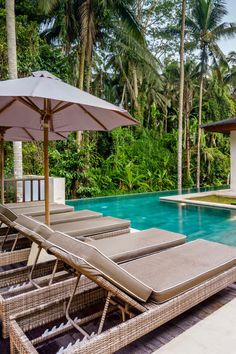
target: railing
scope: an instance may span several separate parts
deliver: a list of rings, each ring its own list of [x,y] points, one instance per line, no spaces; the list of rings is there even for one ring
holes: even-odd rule
[[[25,177],[18,179],[13,178],[9,179],[5,179],[4,183],[5,199],[5,203],[19,202],[32,201],[39,201],[44,200],[44,177],[32,176],[28,177]]]

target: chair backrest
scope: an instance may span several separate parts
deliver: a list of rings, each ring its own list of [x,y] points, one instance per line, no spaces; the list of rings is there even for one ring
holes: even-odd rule
[[[48,239],[50,235],[54,233],[54,230],[42,223],[32,218],[22,214],[20,215],[19,215],[15,221],[15,229],[28,238],[32,241],[35,242],[39,245],[40,245]]]
[[[12,210],[5,206],[1,204],[0,205],[0,221],[4,223],[6,225],[11,227],[13,222],[17,219],[17,214],[15,214]]]
[[[108,280],[122,290],[137,299],[145,302],[150,296],[152,292],[151,288],[140,281],[133,276],[107,257],[95,247],[81,241],[59,232],[54,232],[42,246],[45,249],[57,257],[61,259],[67,264],[79,272],[96,282],[96,277],[101,276]]]

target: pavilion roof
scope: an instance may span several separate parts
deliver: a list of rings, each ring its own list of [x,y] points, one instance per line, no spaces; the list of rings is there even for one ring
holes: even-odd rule
[[[231,118],[214,122],[201,125],[202,129],[203,127],[205,131],[212,132],[217,132],[228,133],[231,131],[232,131],[236,130],[236,117]]]

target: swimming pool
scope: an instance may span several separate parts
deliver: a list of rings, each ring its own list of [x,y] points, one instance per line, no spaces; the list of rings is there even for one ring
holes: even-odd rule
[[[199,238],[210,240],[236,246],[236,210],[227,210],[189,205],[182,205],[177,203],[161,202],[159,197],[164,196],[177,194],[176,190],[171,192],[165,192],[149,193],[121,196],[116,196],[100,198],[95,198],[67,201],[67,204],[74,206],[75,210],[88,209],[101,212],[105,215],[109,215],[117,217],[131,220],[132,227],[140,230],[155,227],[185,234],[189,241]]]

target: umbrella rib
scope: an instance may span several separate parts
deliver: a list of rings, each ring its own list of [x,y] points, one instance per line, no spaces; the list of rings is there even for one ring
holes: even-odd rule
[[[61,133],[57,132],[56,134],[61,137],[65,139],[67,137]]]
[[[128,116],[124,113],[120,111],[116,110],[112,110],[112,112],[114,112],[126,118],[127,119],[128,119],[133,122],[137,124],[139,123],[137,120],[129,116]]]
[[[35,109],[40,111],[39,107],[28,97],[24,97],[24,99],[30,103]]]
[[[23,128],[23,129],[26,133],[31,139],[31,140],[35,141],[36,140],[29,132],[26,128]]]
[[[55,113],[61,112],[60,111],[65,109],[69,107],[75,103],[69,102],[64,105],[56,109],[54,108],[52,111],[53,115]]]
[[[107,131],[108,130],[106,126],[101,123],[96,117],[85,108],[80,104],[77,104],[80,108],[92,118],[105,130]]]
[[[53,109],[53,113],[54,112],[63,104],[63,101],[59,101],[55,106]]]
[[[16,100],[15,97],[13,100],[7,103],[4,107],[0,109],[0,115],[2,113],[12,105]]]
[[[21,97],[16,97],[16,100],[20,100],[19,101],[27,106],[38,113],[41,114],[41,113],[40,109],[36,106],[36,107],[29,102],[26,101],[25,98]]]

